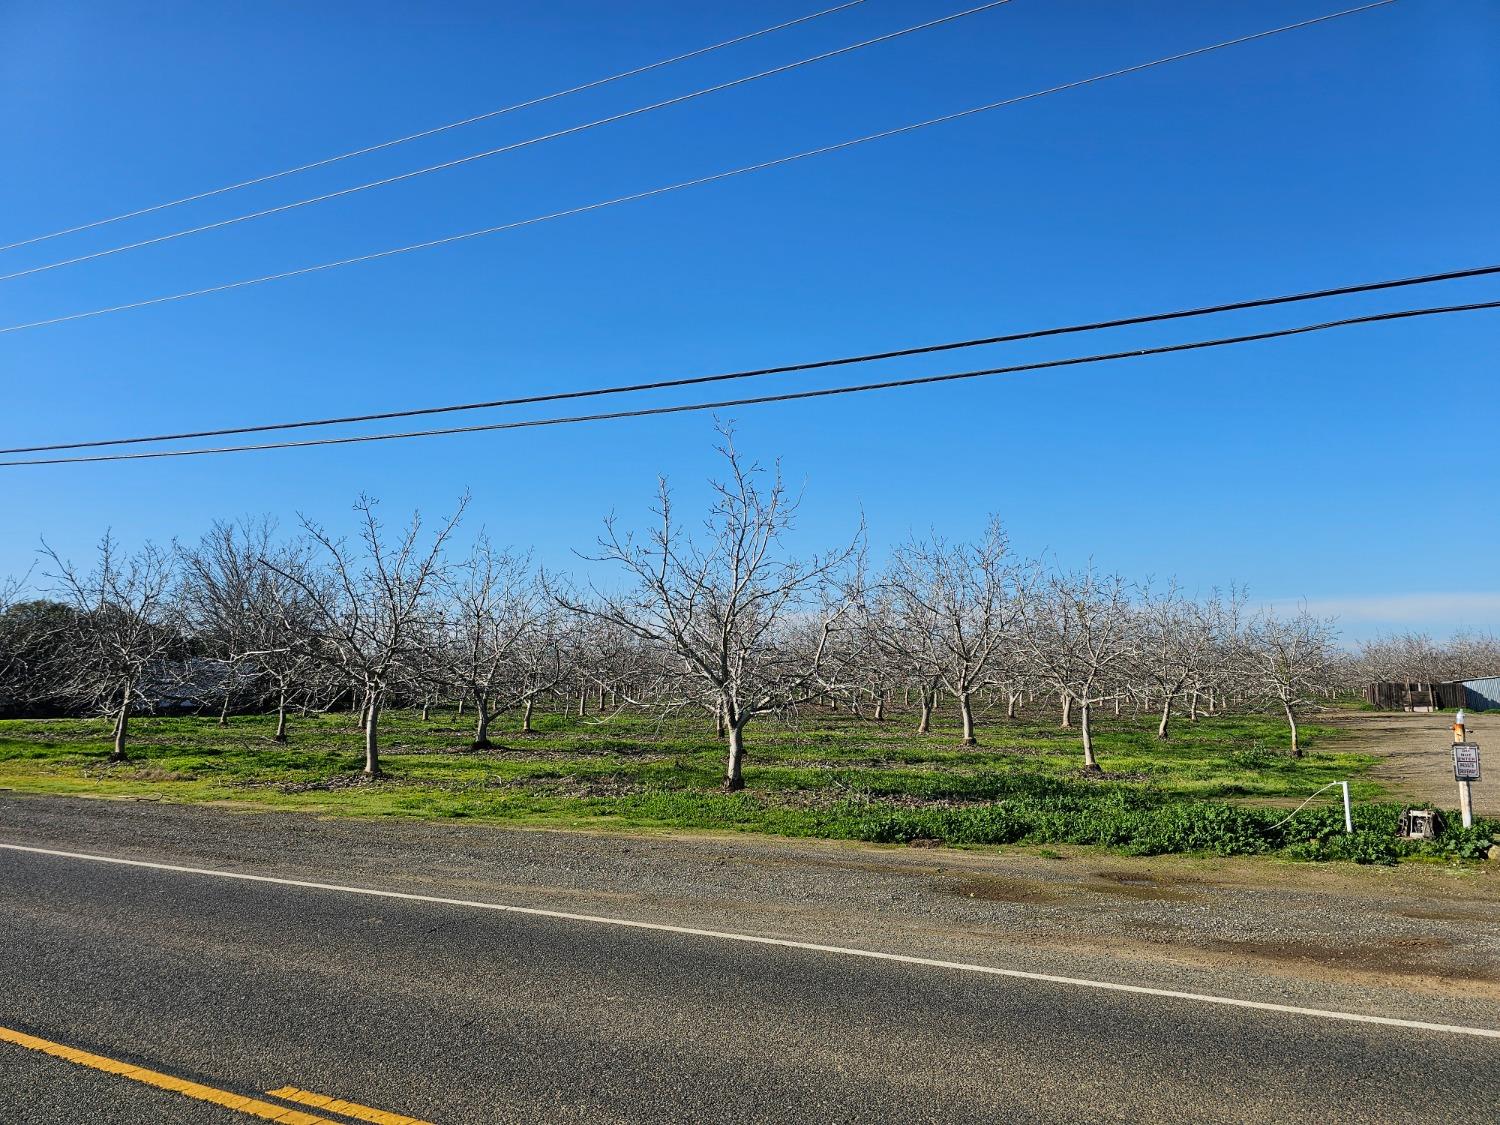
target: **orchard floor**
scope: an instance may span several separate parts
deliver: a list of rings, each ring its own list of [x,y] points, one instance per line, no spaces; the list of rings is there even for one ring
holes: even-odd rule
[[[538,712],[534,731],[522,733],[513,717],[491,728],[492,749],[471,750],[472,728],[454,712],[386,711],[381,778],[362,777],[359,728],[348,713],[300,716],[291,724],[289,745],[272,742],[273,720],[261,715],[234,716],[223,726],[207,715],[133,719],[127,761],[110,763],[108,723],[95,719],[0,721],[0,788],[25,793],[228,804],[341,816],[456,820],[548,828],[711,830],[864,841],[972,846],[1068,844],[1102,847],[1129,854],[1281,855],[1287,858],[1388,863],[1407,857],[1463,862],[1484,859],[1500,828],[1489,820],[1417,847],[1394,838],[1399,809],[1382,781],[1368,776],[1377,758],[1349,748],[1350,734],[1315,722],[1304,726],[1304,756],[1289,756],[1284,725],[1263,715],[1181,718],[1161,742],[1153,715],[1101,715],[1094,720],[1101,773],[1082,770],[1078,729],[1063,729],[1050,708],[1013,720],[986,715],[978,747],[962,747],[948,713],[930,735],[915,734],[915,716],[898,711],[880,722],[842,712],[806,711],[791,722],[758,721],[747,730],[746,790],[732,795],[722,791],[725,746],[702,714],[588,716]],[[1347,835],[1331,782],[1351,781],[1355,832]],[[1289,816],[1291,808],[1321,789],[1324,795]]]

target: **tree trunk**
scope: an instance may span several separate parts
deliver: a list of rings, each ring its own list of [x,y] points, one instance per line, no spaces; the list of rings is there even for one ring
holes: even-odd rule
[[[488,736],[488,728],[491,718],[487,706],[482,702],[477,702],[476,707],[477,718],[474,737],[471,743],[471,748],[477,750],[487,750],[493,748]]]
[[[1091,773],[1097,773],[1102,772],[1097,762],[1093,748],[1090,721],[1090,704],[1085,700],[1080,703],[1080,725],[1084,756],[1084,771]]]
[[[1121,705],[1119,692],[1115,692],[1113,700],[1113,709],[1115,717],[1119,717],[1121,713]]]
[[[885,718],[885,698],[883,693],[877,696],[874,714],[874,721],[878,723],[883,722]]]
[[[289,740],[286,729],[287,719],[287,704],[286,693],[283,689],[278,696],[277,723],[276,731],[273,737],[273,741],[284,744]]]
[[[1017,716],[1017,709],[1021,694],[1007,690],[1007,711],[1006,718],[1013,721]]]
[[[724,789],[728,792],[738,792],[744,788],[742,769],[744,756],[743,731],[745,720],[730,722],[728,726],[728,756]]]
[[[924,687],[921,693],[921,705],[919,725],[917,729],[918,734],[930,734],[932,711],[933,694]]]
[[[1291,753],[1294,758],[1302,758],[1302,752],[1299,742],[1299,734],[1297,722],[1292,708],[1289,702],[1283,700],[1282,703],[1286,719],[1288,723],[1290,732],[1290,743]]]
[[[222,702],[217,725],[221,728],[225,728],[228,726],[227,719],[227,715],[230,703],[230,697],[227,691]]]
[[[966,691],[959,694],[959,701],[962,724],[962,735],[961,744],[970,747],[978,745],[975,734],[973,714],[970,693]]]
[[[1061,700],[1062,705],[1061,724],[1062,728],[1070,728],[1072,725],[1072,708],[1073,698],[1069,692],[1063,692]]]
[[[381,700],[378,692],[372,691],[368,695],[364,726],[365,762],[364,775],[372,778],[382,776],[379,760],[379,750],[378,727],[381,708]]]
[[[577,707],[577,715],[581,718],[587,716],[587,701],[588,695],[586,686],[580,689],[580,691]]]
[[[1199,690],[1195,687],[1190,693],[1190,721],[1196,722],[1199,716],[1198,702],[1199,696]]]
[[[128,684],[124,690],[121,704],[114,727],[112,748],[108,761],[113,762],[125,761],[129,714],[132,701],[132,691]]]
[[[1156,737],[1160,740],[1168,739],[1169,726],[1172,704],[1174,697],[1172,693],[1168,693],[1165,698]]]
[[[424,696],[421,711],[421,721],[425,722],[429,721],[431,701],[429,697]]]
[[[523,718],[522,733],[532,733],[533,729],[532,724],[532,716],[534,700],[529,697],[523,702]]]
[[[716,702],[714,711],[715,731],[716,738],[725,738],[727,731],[727,726],[725,716],[725,710],[722,702]]]
[[[463,717],[464,705],[464,699],[461,695],[457,703],[456,719],[460,719]]]

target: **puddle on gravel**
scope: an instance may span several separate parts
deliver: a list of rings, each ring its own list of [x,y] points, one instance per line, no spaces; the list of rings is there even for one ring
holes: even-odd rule
[[[1084,889],[1099,893],[1141,900],[1182,902],[1197,899],[1197,895],[1187,888],[1197,888],[1203,886],[1199,881],[1188,877],[1156,876],[1127,871],[1101,870],[1092,873],[1092,880],[1084,885]]]
[[[1053,888],[1038,881],[1025,879],[986,875],[969,876],[951,885],[942,885],[941,889],[952,895],[962,898],[995,902],[1018,903],[1048,903],[1057,901],[1060,896]]]

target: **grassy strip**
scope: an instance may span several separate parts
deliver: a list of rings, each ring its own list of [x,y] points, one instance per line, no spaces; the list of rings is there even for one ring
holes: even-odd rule
[[[1373,759],[1336,750],[1335,732],[1314,726],[1307,731],[1312,750],[1299,760],[1276,751],[1277,726],[1258,716],[1236,716],[1181,723],[1168,743],[1158,742],[1149,718],[1106,720],[1098,736],[1106,779],[1085,779],[1078,768],[1076,735],[1045,717],[997,725],[983,732],[991,746],[961,750],[948,730],[919,738],[898,721],[881,724],[825,714],[791,726],[765,725],[752,731],[749,791],[731,796],[718,791],[724,749],[699,722],[662,723],[632,715],[602,724],[546,715],[534,735],[504,734],[508,750],[466,753],[467,732],[450,712],[424,722],[414,714],[393,714],[387,737],[389,778],[373,784],[358,778],[358,739],[345,716],[322,716],[296,723],[289,748],[268,741],[269,725],[259,717],[236,717],[226,729],[204,718],[145,718],[130,762],[110,766],[105,725],[88,720],[0,721],[0,786],[35,792],[207,801],[343,815],[472,819],[517,825],[731,830],[888,843],[935,841],[956,845],[1083,843],[1129,853],[1277,854],[1296,858],[1390,863],[1406,856],[1481,858],[1500,824],[1486,821],[1469,833],[1450,829],[1439,843],[1416,845],[1393,838],[1399,806],[1377,803],[1381,787],[1362,777]],[[1319,802],[1279,826],[1289,810],[1263,806],[1300,798],[1332,780],[1354,779],[1357,832],[1345,836],[1339,809]]]

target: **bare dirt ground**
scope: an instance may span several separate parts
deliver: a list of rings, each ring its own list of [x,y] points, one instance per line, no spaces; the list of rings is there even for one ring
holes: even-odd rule
[[[1338,712],[1319,716],[1317,722],[1344,730],[1350,737],[1340,748],[1371,754],[1381,759],[1372,774],[1388,787],[1393,797],[1425,806],[1457,808],[1459,794],[1452,773],[1451,747],[1453,715],[1392,712]],[[1473,784],[1474,808],[1479,815],[1500,816],[1500,714],[1466,714],[1467,738],[1490,750],[1491,761],[1482,781]]]

